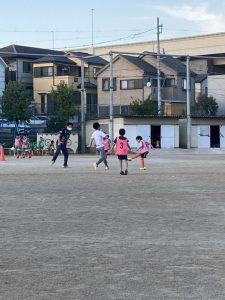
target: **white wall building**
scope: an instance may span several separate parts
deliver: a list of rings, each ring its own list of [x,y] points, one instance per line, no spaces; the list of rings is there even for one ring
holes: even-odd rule
[[[5,89],[5,74],[7,66],[7,65],[1,57],[0,58],[0,97],[2,96],[3,92]],[[2,113],[1,100],[0,102],[0,113]]]
[[[1,57],[0,58],[0,97],[5,89],[5,71],[7,67],[7,65]]]

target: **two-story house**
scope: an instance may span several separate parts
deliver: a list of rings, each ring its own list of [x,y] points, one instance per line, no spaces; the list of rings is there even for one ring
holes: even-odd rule
[[[128,112],[130,103],[134,100],[138,99],[143,100],[151,94],[154,100],[157,94],[153,88],[149,88],[146,84],[149,80],[149,78],[156,78],[157,74],[157,69],[143,60],[138,57],[129,55],[117,55],[113,60],[113,94],[114,110],[115,114],[127,114]],[[99,115],[109,114],[110,73],[110,67],[108,63],[104,68],[98,72],[97,76],[98,80],[98,103]]]
[[[187,77],[186,65],[179,60],[171,56],[166,56],[160,55],[160,70],[163,74],[161,77],[161,100],[163,111],[165,115],[184,115],[186,112],[187,85]],[[194,106],[195,94],[195,80],[196,74],[191,71],[190,74],[190,91],[191,105]],[[149,54],[144,54],[141,58],[152,65],[157,67],[157,56]],[[157,85],[157,82],[154,83]]]
[[[97,91],[96,73],[108,62],[99,57],[93,57],[86,53],[74,52],[69,52],[63,55],[55,56],[46,56],[33,61],[33,78],[34,98],[36,110],[36,113],[41,114],[54,114],[54,102],[52,96],[52,89],[54,89],[62,82],[73,87],[75,100],[77,106],[80,106],[81,92],[81,62],[84,61],[84,85],[87,108],[87,113],[91,113],[96,115]]]
[[[64,55],[65,52],[46,49],[32,47],[17,45],[13,44],[3,48],[0,48],[0,55],[4,60],[8,67],[6,74],[6,85],[10,81],[20,81],[24,86],[24,87],[32,92],[33,88],[33,75],[32,64],[33,60],[40,58],[47,55]]]
[[[153,100],[157,100],[158,88],[157,83],[157,59],[155,55],[144,54],[140,56],[122,55],[116,56],[113,60],[113,92],[114,110],[115,114],[125,114],[129,113],[129,106],[132,101],[138,99],[143,100],[150,96]],[[187,86],[186,77],[186,66],[177,59],[170,57],[161,58],[160,65],[161,97],[162,110],[164,115],[181,115],[185,114],[186,108]],[[103,116],[104,112],[108,113],[109,109],[109,79],[110,67],[108,63],[98,74],[98,96],[99,114]],[[191,100],[194,101],[194,82],[195,74],[191,71]]]
[[[89,116],[97,116],[98,112],[97,107],[98,100],[97,89],[97,74],[104,66],[108,64],[108,61],[99,56],[91,55],[87,53],[81,52],[72,52],[70,51],[66,53],[68,58],[69,58],[76,63],[77,72],[78,76],[74,79],[78,82],[77,89],[81,89],[81,68],[82,60],[84,63],[84,83],[86,107],[86,115]]]
[[[62,56],[47,56],[40,58],[33,61],[33,96],[35,104],[35,112],[38,114],[53,114],[55,110],[54,103],[52,96],[52,89],[55,89],[61,82],[65,83],[69,86],[73,86],[78,84],[74,79],[77,74],[76,65],[75,63],[66,57]]]

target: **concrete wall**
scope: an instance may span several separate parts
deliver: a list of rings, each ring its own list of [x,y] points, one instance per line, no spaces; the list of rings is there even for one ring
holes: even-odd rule
[[[225,75],[209,75],[208,78],[208,96],[213,96],[216,100],[219,106],[217,115],[225,115]]]
[[[160,45],[161,49],[163,49],[166,54],[195,55],[205,55],[214,54],[225,53],[225,42],[224,44],[225,36],[225,32],[221,32],[219,33],[182,37],[170,39],[160,39]],[[131,52],[140,53],[146,51],[157,52],[157,40],[149,41],[143,42],[122,44],[116,45],[112,45],[99,47],[95,47],[94,51],[97,56],[103,53],[109,53],[109,51]],[[79,51],[82,51],[91,53],[92,49],[90,48],[79,48]],[[109,56],[107,55],[103,58],[109,60]]]
[[[195,60],[190,60],[190,69],[197,74],[207,74],[208,72],[208,63],[206,59],[193,59]]]
[[[55,149],[57,148],[57,141],[59,141],[59,134],[46,133],[40,134],[42,133],[38,133],[37,136],[37,145],[41,136],[45,141],[45,149],[48,149],[48,147],[50,143],[52,140],[54,141]],[[74,154],[77,153],[78,147],[78,135],[76,134],[71,134],[69,139],[67,143],[67,148],[70,152]]]

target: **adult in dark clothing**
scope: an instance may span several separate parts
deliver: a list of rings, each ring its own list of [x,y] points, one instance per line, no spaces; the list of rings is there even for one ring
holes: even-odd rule
[[[59,143],[57,147],[57,149],[52,159],[52,164],[54,164],[61,150],[64,156],[64,163],[63,167],[65,168],[67,167],[68,157],[69,156],[67,148],[67,142],[70,136],[72,130],[73,124],[74,123],[68,122],[66,128],[63,128],[60,135],[59,139]]]

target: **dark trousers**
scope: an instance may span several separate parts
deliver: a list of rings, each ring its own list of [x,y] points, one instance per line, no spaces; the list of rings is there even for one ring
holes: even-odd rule
[[[67,166],[68,159],[69,153],[68,155],[68,151],[65,144],[59,144],[55,153],[52,160],[53,161],[55,162],[57,158],[60,153],[61,150],[64,156],[64,166]]]

